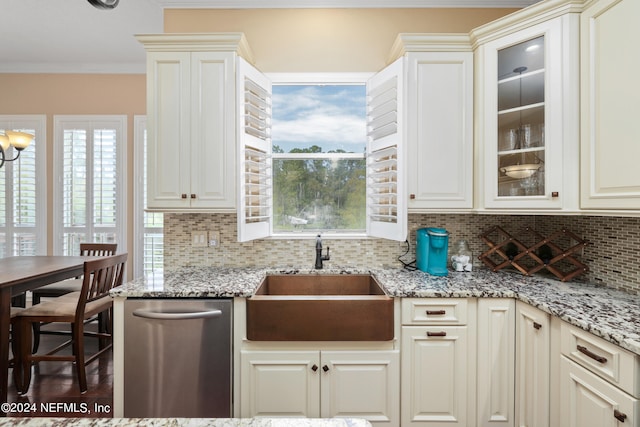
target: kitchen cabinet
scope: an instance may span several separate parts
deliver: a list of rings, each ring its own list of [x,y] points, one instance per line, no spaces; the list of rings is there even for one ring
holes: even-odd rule
[[[548,427],[550,423],[549,415],[550,391],[550,315],[525,303],[516,301],[516,334],[515,413],[516,427]]]
[[[621,426],[625,425],[636,426],[640,419],[640,357],[563,321],[560,328],[561,341],[560,380],[561,391],[560,396],[560,425],[570,427]]]
[[[613,210],[640,210],[640,177],[637,166],[637,160],[640,156],[640,127],[636,126],[638,100],[640,96],[640,87],[637,83],[637,71],[640,67],[640,51],[636,45],[640,35],[637,19],[640,14],[640,2],[633,0],[600,0],[590,2],[581,15],[581,203],[582,209]]]
[[[148,168],[147,209],[161,211],[236,210],[236,64],[240,55],[251,57],[243,35],[219,33],[214,35],[182,34],[143,35],[137,37],[147,51],[147,108]]]
[[[392,50],[394,56],[403,56],[406,78],[406,117],[405,130],[407,134],[407,180],[408,208],[410,212],[430,211],[440,209],[473,209],[473,53],[468,35],[399,34]]]
[[[507,209],[511,211],[522,209],[578,211],[579,169],[579,118],[577,113],[579,104],[579,62],[577,44],[579,40],[579,15],[566,6],[544,3],[525,9],[519,15],[506,17],[472,31],[475,42],[476,101],[476,136],[479,156],[477,190],[480,209]]]
[[[402,394],[401,417],[403,426],[426,426],[433,427],[458,426],[465,427],[471,424],[474,417],[475,405],[474,381],[475,377],[473,342],[474,328],[466,323],[470,313],[475,313],[475,300],[459,299],[402,299],[402,370],[401,374]]]
[[[568,427],[593,427],[622,426],[626,425],[633,426],[637,425],[640,409],[639,401],[591,373],[577,364],[562,356],[561,365],[562,374],[561,415],[561,425]]]
[[[399,354],[398,350],[354,351],[311,350],[297,351],[270,350],[266,351],[242,350],[241,355],[241,417],[307,417],[314,418],[353,417],[364,418],[376,425],[399,426]]]
[[[515,300],[508,298],[482,298],[478,300],[477,333],[477,427],[502,426],[514,427],[514,412],[515,398],[514,394],[515,352]]]

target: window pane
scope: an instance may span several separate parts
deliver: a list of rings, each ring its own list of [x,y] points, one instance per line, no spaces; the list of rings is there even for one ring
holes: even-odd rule
[[[17,256],[31,256],[36,254],[36,238],[35,234],[31,233],[16,233],[14,236],[14,249],[13,253]]]
[[[37,251],[36,232],[37,225],[36,220],[36,185],[37,179],[36,172],[36,165],[37,141],[34,139],[27,149],[21,152],[19,158],[15,161],[6,162],[0,171],[0,226],[2,233],[0,257],[9,256],[22,256],[35,255]],[[9,129],[35,135],[36,131],[32,128],[13,128]],[[13,148],[9,148],[6,154],[8,159],[13,159],[18,153]]]
[[[93,200],[94,217],[93,221],[95,226],[116,226],[116,196],[117,192],[116,179],[116,131],[113,129],[100,129],[94,131],[94,142],[93,146],[94,158],[93,167],[94,171],[93,182]]]
[[[14,201],[13,205],[14,213],[13,220],[16,227],[36,227],[36,157],[37,143],[35,138],[31,145],[21,153],[19,160],[13,163],[13,193]],[[22,130],[33,135],[34,135],[36,130]],[[32,245],[33,253],[28,253],[31,255],[35,254],[35,245]]]
[[[161,274],[163,270],[163,233],[154,233],[149,230],[146,230],[144,236],[143,263],[143,270],[145,275]]]
[[[86,226],[87,214],[86,210],[87,184],[87,132],[82,129],[76,130],[64,130],[63,165],[63,223],[64,227]]]
[[[273,151],[287,153],[318,146],[317,152],[334,152],[339,150],[350,153],[364,153],[366,149],[366,89],[364,85],[273,85],[272,132]]]
[[[321,159],[295,160],[273,159],[274,193],[273,207],[274,213],[274,232],[293,231],[354,231],[361,232],[366,229],[365,188],[366,181],[365,158],[361,159],[345,159],[335,160]]]

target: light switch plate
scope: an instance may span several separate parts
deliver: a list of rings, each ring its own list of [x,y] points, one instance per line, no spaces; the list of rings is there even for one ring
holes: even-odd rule
[[[191,234],[192,247],[208,247],[207,233],[206,231],[193,231]]]

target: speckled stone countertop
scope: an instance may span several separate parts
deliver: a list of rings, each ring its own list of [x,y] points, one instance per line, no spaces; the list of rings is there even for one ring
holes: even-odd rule
[[[0,418],[0,426],[17,426],[32,427],[46,425],[50,427],[151,427],[274,427],[372,427],[368,421],[361,419],[337,419],[287,418],[223,419],[170,418],[166,419],[152,418],[147,419],[135,418],[94,419],[90,418]]]
[[[640,297],[599,285],[579,283],[566,283],[551,279],[524,276],[516,272],[502,271],[495,273],[485,269],[461,273],[452,272],[446,277],[436,277],[420,271],[409,271],[395,268],[385,269],[368,269],[344,267],[321,270],[282,268],[236,268],[184,267],[166,273],[164,277],[142,278],[130,282],[113,291],[112,295],[118,297],[251,297],[266,274],[284,273],[329,274],[374,274],[387,293],[393,297],[501,297],[516,298],[635,353],[640,355]]]

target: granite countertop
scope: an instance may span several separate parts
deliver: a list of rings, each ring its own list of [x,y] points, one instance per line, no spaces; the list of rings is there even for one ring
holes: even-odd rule
[[[323,270],[284,268],[240,268],[184,267],[168,272],[163,276],[136,279],[112,291],[114,297],[178,298],[183,297],[251,297],[266,274],[280,273],[289,274],[299,273],[314,274],[374,274],[389,296],[396,297],[498,297],[515,298],[540,309],[634,353],[640,355],[640,297],[600,285],[566,282],[540,277],[528,277],[516,272],[502,270],[494,273],[486,269],[477,269],[472,272],[451,273],[446,277],[436,277],[420,271],[411,271],[395,268],[368,269],[345,267],[335,267]]]
[[[371,427],[370,423],[363,419],[338,418],[334,419],[290,418],[220,419],[169,418],[165,419],[153,418],[146,419],[136,418],[117,418],[109,419],[105,418],[99,419],[93,418],[0,418],[0,426],[22,426],[26,427],[46,425],[52,427],[132,427],[136,426],[149,427],[268,427]]]

